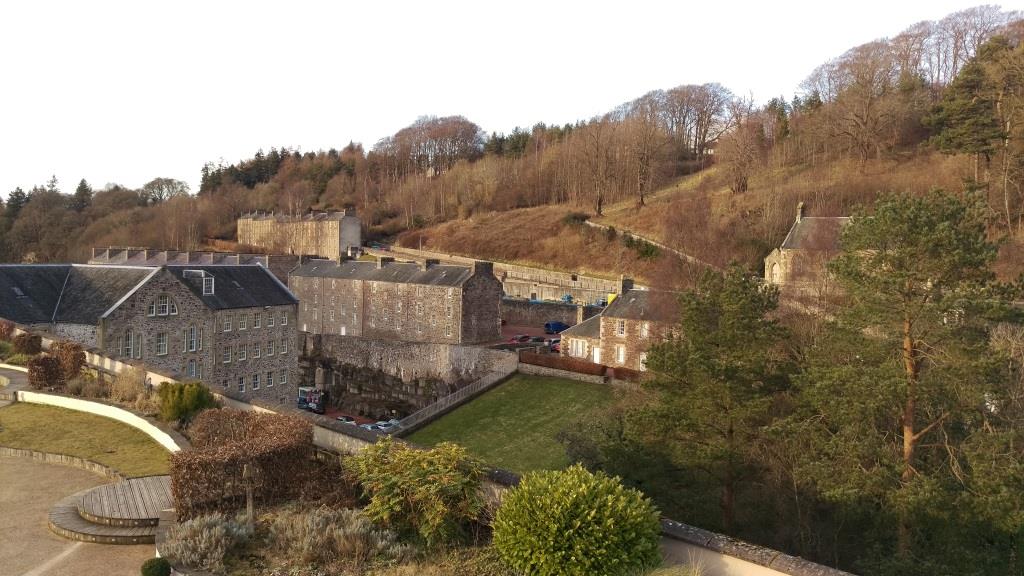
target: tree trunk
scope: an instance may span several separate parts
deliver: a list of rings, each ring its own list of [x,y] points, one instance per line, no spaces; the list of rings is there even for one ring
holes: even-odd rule
[[[915,418],[916,388],[919,372],[919,362],[914,345],[913,332],[913,322],[908,312],[904,317],[902,354],[907,382],[907,393],[902,416],[903,448],[902,452],[903,468],[901,476],[901,483],[905,487],[912,481],[914,473],[913,464],[914,453],[916,445],[915,430]],[[898,538],[898,551],[901,556],[907,556],[910,551],[910,524],[906,512],[901,510],[899,515]]]

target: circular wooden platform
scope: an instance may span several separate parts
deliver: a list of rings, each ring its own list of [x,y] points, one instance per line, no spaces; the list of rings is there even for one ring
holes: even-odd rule
[[[137,527],[142,526],[157,526],[160,510],[173,507],[169,476],[153,476],[132,479],[99,487],[85,494],[78,507],[79,514],[85,519],[91,522],[111,526]]]

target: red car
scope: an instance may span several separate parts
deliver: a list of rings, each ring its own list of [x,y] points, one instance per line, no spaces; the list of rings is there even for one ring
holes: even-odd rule
[[[527,335],[517,335],[512,337],[509,341],[509,343],[525,343],[530,341],[531,336]]]

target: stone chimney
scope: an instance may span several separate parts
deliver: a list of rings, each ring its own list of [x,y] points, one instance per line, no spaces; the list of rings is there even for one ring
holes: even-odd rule
[[[424,260],[421,264],[421,269],[424,271],[429,270],[431,267],[440,265],[440,260],[436,259],[428,259],[430,258]]]
[[[585,305],[581,304],[576,307],[576,325],[580,324],[584,321],[585,311]]]
[[[624,294],[633,288],[634,284],[633,280],[624,276],[625,275],[620,275],[619,286],[619,295]]]
[[[386,265],[395,261],[394,257],[379,257],[377,263],[377,269],[383,269]]]
[[[796,216],[796,222],[801,222],[804,215],[804,206],[805,208],[804,202],[800,201],[797,205]]]
[[[482,261],[478,260],[473,262],[472,269],[473,275],[482,274],[488,274],[493,275],[493,263],[489,261]]]

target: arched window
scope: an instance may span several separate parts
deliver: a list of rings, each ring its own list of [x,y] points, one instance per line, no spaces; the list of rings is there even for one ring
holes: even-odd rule
[[[770,283],[775,284],[780,284],[780,278],[779,267],[778,263],[772,263],[770,267],[770,272],[769,279]]]
[[[173,300],[168,295],[164,294],[157,297],[155,301],[150,303],[148,307],[148,316],[160,316],[177,315],[178,311],[177,307]]]

